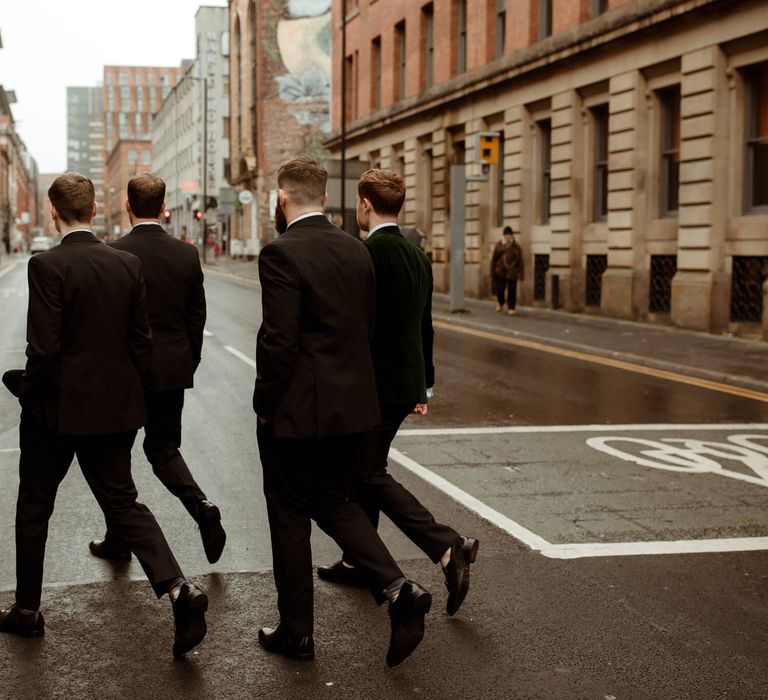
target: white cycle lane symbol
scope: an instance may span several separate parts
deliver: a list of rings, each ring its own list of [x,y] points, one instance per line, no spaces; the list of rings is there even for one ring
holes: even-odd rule
[[[642,466],[676,472],[701,473],[710,473],[768,487],[768,445],[757,441],[768,441],[768,435],[727,435],[725,443],[683,438],[665,438],[659,441],[640,438],[613,436],[588,438],[586,444],[599,451]],[[739,462],[754,473],[749,474],[724,468],[720,461]]]

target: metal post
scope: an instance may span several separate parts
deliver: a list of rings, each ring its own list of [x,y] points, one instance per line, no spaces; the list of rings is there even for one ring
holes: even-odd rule
[[[460,312],[465,310],[464,298],[465,218],[465,204],[466,182],[465,164],[451,165],[450,174],[450,208],[451,230],[450,267],[450,312]]]
[[[346,0],[342,0],[341,5],[341,31],[342,35],[341,48],[341,158],[340,181],[341,190],[340,199],[341,214],[342,218],[341,228],[345,228],[346,223],[345,219],[346,209],[346,136],[346,94],[347,90],[346,83],[347,78],[346,73],[346,22],[347,4]]]
[[[203,86],[203,110],[202,114],[203,120],[203,150],[202,167],[203,171],[202,180],[202,209],[203,215],[201,221],[203,232],[203,241],[202,262],[206,263],[207,236],[206,225],[207,181],[207,86],[207,76],[202,78]]]

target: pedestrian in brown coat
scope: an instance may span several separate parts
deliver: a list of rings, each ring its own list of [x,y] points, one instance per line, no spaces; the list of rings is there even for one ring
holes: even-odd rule
[[[492,292],[497,295],[497,303],[496,308],[497,312],[502,312],[505,301],[505,294],[508,308],[508,315],[516,315],[517,281],[524,279],[524,263],[522,250],[514,239],[513,231],[510,226],[505,226],[503,232],[503,239],[495,244],[490,265],[490,272],[492,280]]]

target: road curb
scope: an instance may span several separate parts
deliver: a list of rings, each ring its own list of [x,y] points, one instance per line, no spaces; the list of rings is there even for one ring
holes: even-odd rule
[[[677,363],[654,359],[626,352],[606,350],[595,346],[556,339],[526,332],[501,328],[496,325],[468,319],[462,315],[438,313],[433,313],[433,319],[446,323],[494,333],[508,337],[518,338],[568,350],[591,354],[608,359],[615,359],[649,368],[672,372],[691,377],[715,381],[737,387],[764,392],[768,392],[768,383],[748,377],[694,367]]]

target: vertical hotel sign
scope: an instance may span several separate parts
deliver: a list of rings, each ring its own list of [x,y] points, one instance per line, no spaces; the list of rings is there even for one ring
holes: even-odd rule
[[[203,65],[204,76],[207,80],[207,96],[205,128],[208,134],[207,145],[207,155],[206,192],[217,192],[218,184],[216,176],[217,172],[217,160],[216,155],[219,138],[215,131],[211,133],[211,127],[217,123],[217,97],[220,87],[218,83],[219,72],[218,68],[219,60],[220,37],[217,31],[207,31]]]

